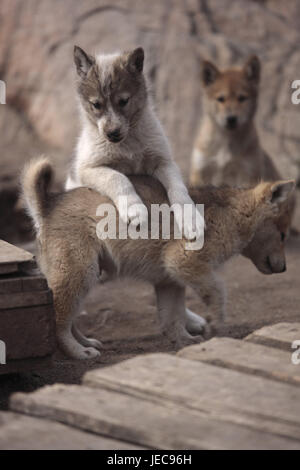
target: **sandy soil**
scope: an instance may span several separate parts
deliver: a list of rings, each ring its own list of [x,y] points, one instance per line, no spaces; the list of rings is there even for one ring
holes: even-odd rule
[[[8,405],[8,396],[15,391],[31,391],[41,386],[57,382],[70,383],[80,383],[83,374],[90,369],[109,365],[137,355],[153,352],[176,352],[160,333],[156,317],[156,309],[153,288],[149,285],[125,279],[97,286],[89,295],[86,302],[87,315],[80,318],[77,323],[84,333],[102,341],[105,348],[97,361],[85,362],[67,360],[59,352],[55,355],[52,369],[35,371],[31,374],[14,375],[7,377],[0,376],[0,409],[6,409]],[[287,259],[287,269],[286,273],[267,276],[259,273],[250,261],[240,256],[229,261],[222,269],[221,273],[228,290],[227,308],[228,312],[227,321],[218,331],[218,336],[229,336],[241,339],[251,332],[265,325],[285,321],[300,321],[299,307],[300,303],[300,237],[293,237],[288,242],[286,251]],[[203,306],[193,291],[187,290],[187,306],[199,314],[206,316]],[[295,226],[300,230],[300,192],[299,192],[297,213],[295,219]]]

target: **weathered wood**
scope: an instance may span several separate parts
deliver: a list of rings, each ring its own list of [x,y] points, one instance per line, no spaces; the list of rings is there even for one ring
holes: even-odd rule
[[[53,353],[55,346],[55,314],[53,304],[48,305],[10,309],[6,309],[0,310],[0,339],[6,343],[7,359],[22,359],[46,356]]]
[[[191,360],[199,361],[243,372],[297,385],[300,385],[300,368],[291,363],[291,354],[287,352],[276,349],[231,338],[214,338],[201,344],[190,346],[179,351],[178,356]]]
[[[30,253],[20,248],[10,244],[2,240],[0,240],[0,264],[17,263],[19,263],[33,260],[34,256]]]
[[[36,265],[33,254],[0,240],[0,340],[5,342],[6,348],[6,364],[0,366],[0,374],[6,374],[28,369],[25,359],[29,360],[28,367],[36,367],[37,357],[39,362],[47,362],[55,348],[55,316],[53,304],[52,292],[48,288],[46,280],[38,270],[32,271]]]
[[[52,291],[49,289],[43,291],[21,292],[14,293],[13,296],[11,293],[5,294],[0,294],[0,317],[1,315],[1,309],[9,309],[23,307],[42,305],[46,305],[52,303]]]
[[[83,386],[57,384],[42,388],[31,394],[17,393],[11,397],[10,406],[13,410],[41,417],[48,418],[80,428],[94,433],[108,436],[153,448],[165,449],[299,449],[299,442],[265,432],[249,429],[240,425],[223,421],[219,421],[200,411],[192,410],[170,402],[166,403],[158,403],[152,400],[151,394],[145,399],[107,390],[90,388]]]
[[[41,275],[19,276],[15,274],[14,275],[10,275],[0,278],[0,294],[8,294],[15,293],[36,291],[47,290],[48,288],[47,282],[45,278]]]
[[[10,244],[0,239],[0,274],[3,274],[15,272],[21,269],[26,269],[26,267],[31,265],[34,261],[34,255],[20,248]]]
[[[45,277],[39,274],[37,275],[30,275],[21,277],[22,283],[22,289],[24,292],[27,291],[36,291],[47,290],[48,286],[47,281]]]
[[[300,340],[300,323],[287,323],[283,322],[273,325],[264,327],[254,332],[245,338],[246,340],[252,342],[288,351],[293,352],[291,345],[294,340]]]
[[[289,384],[280,383],[262,378],[244,374],[239,372],[164,354],[156,354],[137,357],[111,367],[90,371],[84,376],[83,382],[86,386],[104,388],[150,399],[168,401],[182,405],[188,408],[204,411],[217,418],[239,423],[263,430],[300,439],[300,393],[298,388]]]
[[[0,412],[0,425],[1,429],[0,436],[0,450],[105,450],[116,449],[120,450],[129,449],[142,449],[139,447],[123,442],[95,435],[55,422],[48,420],[44,420],[10,412]]]
[[[5,264],[0,264],[0,275],[13,273],[18,271],[18,264],[16,263],[7,263]]]
[[[4,277],[0,278],[0,294],[10,294],[20,292],[23,290],[22,285],[22,279],[21,277],[14,274],[12,275],[8,275]]]

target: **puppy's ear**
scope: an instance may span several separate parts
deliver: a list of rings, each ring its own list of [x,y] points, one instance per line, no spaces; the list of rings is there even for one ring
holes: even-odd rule
[[[253,190],[255,198],[258,204],[263,204],[268,203],[269,207],[277,208],[282,203],[286,202],[291,195],[295,189],[295,180],[288,180],[286,181],[279,181],[271,183],[269,182],[262,182],[257,185]]]
[[[205,87],[209,86],[214,83],[220,74],[220,72],[216,66],[214,64],[207,60],[203,60],[201,64],[201,79],[202,83]]]
[[[258,83],[260,79],[260,71],[261,67],[259,58],[255,55],[251,55],[247,60],[243,68],[244,72],[245,75],[248,80],[254,82],[254,83]]]
[[[143,71],[144,59],[144,51],[142,47],[139,47],[134,50],[127,55],[127,66],[128,70],[132,73],[140,73]]]
[[[74,48],[74,61],[76,66],[77,72],[80,77],[84,79],[87,75],[90,69],[93,65],[95,61],[93,57],[87,54],[79,47],[75,45]]]
[[[284,202],[288,199],[294,190],[295,188],[295,182],[294,180],[290,180],[288,181],[280,181],[275,183],[271,185],[270,192],[270,200],[272,204],[276,204],[276,205]]]

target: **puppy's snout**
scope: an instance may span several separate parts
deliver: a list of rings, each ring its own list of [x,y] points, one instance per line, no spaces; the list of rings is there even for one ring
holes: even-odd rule
[[[281,258],[283,257],[276,257],[268,256],[266,262],[266,263],[268,267],[272,273],[282,273],[286,271],[286,263],[284,259]]]
[[[121,140],[122,136],[121,137],[121,132],[120,128],[115,128],[115,129],[108,131],[106,134],[108,138],[111,142],[119,142]]]
[[[227,117],[226,121],[226,125],[228,129],[232,129],[236,128],[238,123],[238,119],[237,116],[233,115],[231,115]]]

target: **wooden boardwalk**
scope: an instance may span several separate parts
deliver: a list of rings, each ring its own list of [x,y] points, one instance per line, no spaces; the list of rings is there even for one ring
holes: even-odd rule
[[[169,449],[300,449],[300,366],[292,363],[292,342],[300,339],[300,323],[282,323],[262,328],[243,340],[227,338],[214,338],[201,344],[185,348],[176,355],[158,353],[136,357],[109,367],[92,370],[86,373],[81,385],[69,385],[57,384],[45,387],[29,394],[15,393],[10,400],[11,412],[0,413],[0,422],[2,429],[0,436],[0,448],[27,449],[55,448],[100,449],[132,449],[136,448]]]

